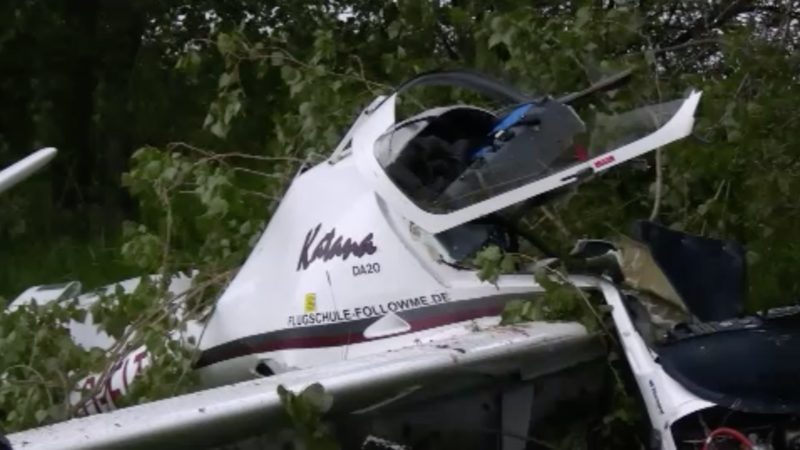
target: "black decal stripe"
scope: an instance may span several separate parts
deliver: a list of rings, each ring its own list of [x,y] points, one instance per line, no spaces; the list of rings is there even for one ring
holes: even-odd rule
[[[370,318],[327,324],[283,329],[245,337],[204,350],[195,364],[196,369],[243,356],[280,350],[343,346],[367,341],[362,332],[372,323],[382,316],[376,316]],[[459,322],[500,314],[506,301],[532,296],[528,294],[510,294],[467,300],[455,301],[404,311],[396,313],[412,326],[406,334]],[[371,340],[373,341],[402,335],[395,334]]]

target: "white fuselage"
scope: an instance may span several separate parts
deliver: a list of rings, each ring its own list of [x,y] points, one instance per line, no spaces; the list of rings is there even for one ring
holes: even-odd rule
[[[261,361],[274,372],[307,367],[400,347],[430,337],[469,332],[470,320],[498,315],[505,301],[523,292],[540,292],[531,275],[510,275],[501,277],[496,286],[479,280],[474,270],[458,270],[438,260],[449,259],[446,251],[432,236],[391,212],[363,179],[349,156],[335,163],[323,163],[299,175],[290,186],[263,235],[236,277],[219,300],[201,341],[203,374],[208,383],[214,385],[250,376]]]

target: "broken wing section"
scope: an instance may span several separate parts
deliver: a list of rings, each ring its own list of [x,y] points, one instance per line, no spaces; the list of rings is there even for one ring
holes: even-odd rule
[[[558,374],[570,368],[601,359],[603,354],[602,343],[577,323],[550,323],[534,322],[505,327],[489,326],[464,336],[416,344],[393,351],[340,361],[170,398],[12,434],[8,437],[14,447],[29,450],[79,450],[165,448],[213,448],[284,426],[284,411],[278,390],[280,385],[293,392],[298,392],[315,383],[320,383],[335,400],[330,414],[346,414],[377,407],[398,398],[398,392],[412,393],[417,389],[424,389],[428,396],[450,395],[457,382],[471,382],[471,390],[477,383],[495,384],[512,376],[526,380]]]

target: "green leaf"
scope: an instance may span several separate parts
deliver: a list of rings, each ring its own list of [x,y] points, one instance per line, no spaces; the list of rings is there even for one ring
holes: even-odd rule
[[[510,273],[516,271],[517,262],[517,258],[509,254],[505,254],[502,259],[500,265],[500,270],[504,273]]]
[[[488,46],[490,49],[495,47],[499,44],[503,42],[504,37],[504,33],[498,33],[496,32],[491,35],[489,40],[488,42]]]
[[[223,89],[227,87],[234,81],[234,77],[229,73],[225,72],[220,75],[220,77],[218,83],[218,87],[219,89]]]
[[[518,299],[513,300],[505,304],[503,311],[501,313],[501,324],[504,325],[518,323],[522,321],[522,313],[524,306],[527,302],[524,300]]]
[[[210,126],[209,131],[216,136],[223,139],[226,137],[229,131],[230,127],[226,126],[223,121],[216,121]]]
[[[207,214],[211,216],[224,216],[228,213],[229,207],[228,202],[224,199],[220,197],[214,197],[208,201],[208,205]]]
[[[200,55],[196,50],[190,50],[185,53],[177,60],[175,65],[175,69],[184,71],[188,73],[193,75],[197,73],[199,69],[202,59]]]
[[[287,83],[291,85],[297,82],[301,76],[298,70],[288,65],[283,65],[281,68],[281,75],[283,80]]]
[[[579,30],[583,29],[587,25],[591,19],[592,14],[591,13],[591,6],[583,6],[577,10],[576,15],[574,26],[574,29]]]
[[[483,249],[477,253],[475,258],[474,263],[479,269],[478,276],[481,281],[495,282],[499,275],[500,263],[502,256],[500,249],[496,246],[490,246]]]
[[[396,20],[394,21],[393,21],[387,26],[386,30],[387,34],[390,39],[395,39],[399,36],[401,27],[402,27],[402,23],[400,21]]]
[[[490,29],[495,32],[502,31],[507,27],[507,18],[503,15],[497,15],[491,19],[490,24]]]
[[[234,38],[230,35],[225,33],[220,32],[217,36],[216,42],[218,51],[224,56],[228,56],[235,51],[236,46]]]
[[[270,55],[270,60],[272,65],[275,66],[280,66],[284,64],[285,60],[285,56],[283,52],[278,50],[274,50]]]

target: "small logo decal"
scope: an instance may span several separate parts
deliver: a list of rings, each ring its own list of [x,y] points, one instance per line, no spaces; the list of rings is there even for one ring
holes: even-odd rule
[[[306,293],[304,299],[304,312],[307,313],[316,312],[316,293]]]
[[[319,259],[324,261],[328,261],[336,257],[346,260],[352,255],[357,258],[367,255],[372,255],[378,250],[372,241],[373,237],[373,233],[369,233],[358,242],[350,238],[344,239],[344,236],[337,236],[335,227],[326,233],[314,246],[315,241],[320,232],[322,225],[321,223],[314,228],[308,231],[300,255],[297,267],[297,271],[304,270],[308,268],[313,262]]]
[[[613,155],[608,155],[606,156],[601,158],[595,161],[593,164],[595,168],[599,168],[611,163],[615,161],[615,159]]]

